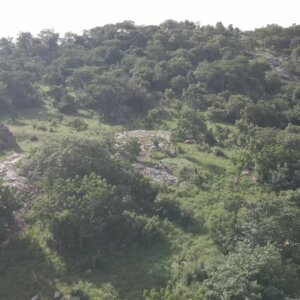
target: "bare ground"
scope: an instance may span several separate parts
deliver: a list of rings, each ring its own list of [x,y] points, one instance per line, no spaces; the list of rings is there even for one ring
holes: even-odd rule
[[[30,188],[29,187],[27,178],[23,176],[17,171],[16,166],[17,163],[25,157],[22,154],[14,153],[8,157],[4,162],[0,164],[0,177],[6,185],[7,185],[14,188],[19,192],[30,192]]]

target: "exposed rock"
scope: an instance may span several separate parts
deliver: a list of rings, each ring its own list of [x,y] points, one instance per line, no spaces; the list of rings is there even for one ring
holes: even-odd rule
[[[67,295],[65,299],[68,300],[80,300],[82,299],[78,296],[75,296]]]
[[[168,150],[170,146],[171,142],[171,134],[169,131],[155,130],[151,131],[145,130],[136,130],[132,131],[127,131],[120,133],[116,133],[116,147],[120,146],[128,139],[132,138],[136,138],[140,144],[141,148],[141,151],[139,155],[139,161],[142,163],[134,163],[133,166],[137,171],[155,181],[160,182],[165,182],[168,184],[177,184],[178,180],[174,175],[173,177],[174,170],[160,163],[145,164],[144,162],[150,158],[153,151],[158,149],[163,150]],[[171,157],[176,157],[176,151],[169,151]],[[121,159],[125,159],[119,155],[117,156]],[[155,145],[155,140],[160,141]]]
[[[156,149],[155,145],[153,142],[154,139],[160,139],[160,142],[158,146],[160,150],[167,149],[170,144],[171,140],[171,133],[168,131],[156,130],[158,131],[139,130],[136,130],[132,131],[127,131],[119,133],[116,134],[117,145],[119,145],[123,143],[127,140],[131,138],[136,138],[140,144],[141,148],[141,151],[139,156],[142,158],[146,158],[150,157],[151,152]]]
[[[117,139],[121,138],[136,138],[144,140],[144,139],[155,138],[155,137],[164,139],[165,140],[168,142],[170,142],[171,137],[171,133],[168,131],[156,130],[152,131],[144,130],[135,130],[131,131],[127,131],[115,134]]]
[[[39,300],[40,299],[39,295],[35,295],[35,296],[30,299],[32,300]]]
[[[16,171],[15,166],[24,156],[20,154],[16,153],[15,153],[8,157],[6,161],[0,164],[0,177],[4,182],[4,184],[8,185],[15,188],[18,192],[25,192],[27,193],[32,191],[29,187],[27,178],[19,174],[17,170]]]
[[[0,150],[2,150],[10,148],[16,146],[16,139],[10,131],[6,126],[0,123]]]
[[[59,291],[56,291],[54,294],[54,299],[59,299],[61,295]]]
[[[196,140],[192,139],[188,139],[183,142],[186,144],[196,144]]]
[[[165,182],[173,185],[178,183],[178,179],[174,176],[171,174],[171,170],[168,168],[160,164],[154,164],[150,166],[147,166],[143,164],[136,163],[132,165],[135,169],[145,176],[150,178],[155,181],[160,182]]]
[[[242,176],[250,176],[251,174],[252,173],[248,170],[243,170],[241,173]]]
[[[279,56],[274,53],[275,52],[269,51],[256,51],[255,55],[257,58],[265,60],[271,67],[272,71],[276,73],[283,82],[291,82],[300,83],[300,77],[296,75],[291,73],[288,66],[289,64],[289,56],[285,55],[283,56]]]

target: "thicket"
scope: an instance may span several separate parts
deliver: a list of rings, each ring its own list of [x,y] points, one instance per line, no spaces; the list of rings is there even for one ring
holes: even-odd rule
[[[174,153],[168,149],[155,154],[163,156],[163,160],[175,162],[179,184],[175,187],[152,183],[133,169],[131,163],[137,160],[141,150],[139,142],[133,138],[117,150],[113,136],[88,138],[69,137],[49,138],[32,151],[22,167],[24,172],[41,191],[28,216],[29,228],[39,228],[47,241],[47,247],[67,260],[79,257],[91,264],[95,254],[107,258],[114,253],[167,243],[173,255],[167,274],[160,270],[157,283],[146,285],[144,299],[296,299],[299,295],[300,277],[299,236],[300,202],[299,198],[300,178],[300,50],[300,25],[294,25],[288,28],[273,25],[247,32],[219,23],[214,26],[200,26],[194,23],[169,20],[158,26],[138,26],[130,21],[85,30],[82,35],[68,33],[62,37],[50,30],[43,30],[36,37],[27,32],[20,33],[16,40],[5,38],[0,39],[0,114],[14,118],[25,109],[47,104],[61,115],[74,116],[67,124],[80,133],[90,129],[81,118],[80,112],[89,110],[103,123],[145,129],[166,128],[171,130]],[[15,194],[1,184],[0,191],[0,242],[5,240],[14,221],[13,212],[18,208]],[[159,140],[153,140],[154,147],[159,150]],[[205,254],[201,246],[208,247],[210,255]],[[79,294],[89,288],[82,286]],[[120,155],[129,161],[119,160]],[[113,290],[108,292],[116,298]]]

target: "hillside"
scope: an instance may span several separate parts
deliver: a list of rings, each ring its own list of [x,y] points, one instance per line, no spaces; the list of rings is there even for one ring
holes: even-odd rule
[[[138,26],[130,21],[93,28],[80,35],[69,33],[62,37],[51,30],[43,30],[36,36],[24,31],[15,39],[0,38],[0,207],[0,300],[35,299],[74,299],[174,300],[189,299],[298,299],[300,295],[300,69],[300,25],[284,28],[276,25],[245,32],[231,26],[200,26],[189,21],[181,22],[168,20],[158,26]]]

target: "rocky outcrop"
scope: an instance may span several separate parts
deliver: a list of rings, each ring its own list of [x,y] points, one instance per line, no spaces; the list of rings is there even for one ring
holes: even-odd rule
[[[151,131],[145,130],[135,130],[133,131],[126,131],[119,133],[116,134],[116,138],[117,146],[118,146],[128,139],[135,138],[137,139],[141,147],[141,151],[139,155],[141,159],[149,158],[152,151],[156,149],[155,145],[153,141],[154,139],[158,139],[159,143],[157,146],[161,149],[167,149],[171,142],[171,134],[169,131],[155,130]]]
[[[132,131],[127,131],[116,134],[116,148],[120,147],[127,140],[133,138],[137,139],[140,145],[140,150],[138,162],[133,164],[134,169],[141,173],[143,175],[157,182],[164,182],[168,184],[178,184],[178,179],[174,175],[174,170],[170,167],[166,166],[161,163],[157,163],[153,162],[149,163],[149,159],[151,158],[151,153],[156,150],[164,150],[169,151],[170,157],[176,157],[176,152],[169,150],[171,143],[171,134],[169,131],[155,130],[151,131],[143,130],[136,130]],[[127,159],[119,155],[118,158],[121,159]]]
[[[24,156],[20,154],[16,153],[12,153],[3,163],[0,163],[0,178],[4,183],[5,184],[16,189],[17,192],[24,193],[29,193],[32,189],[30,188],[28,183],[28,179],[20,174],[19,170],[16,169],[16,165]]]
[[[0,151],[3,150],[16,146],[16,139],[10,131],[6,126],[0,123]]]
[[[178,179],[174,176],[172,174],[171,170],[167,167],[161,164],[156,163],[148,166],[140,163],[137,163],[133,164],[133,167],[143,175],[157,182],[164,182],[168,184],[174,185],[178,184]]]

